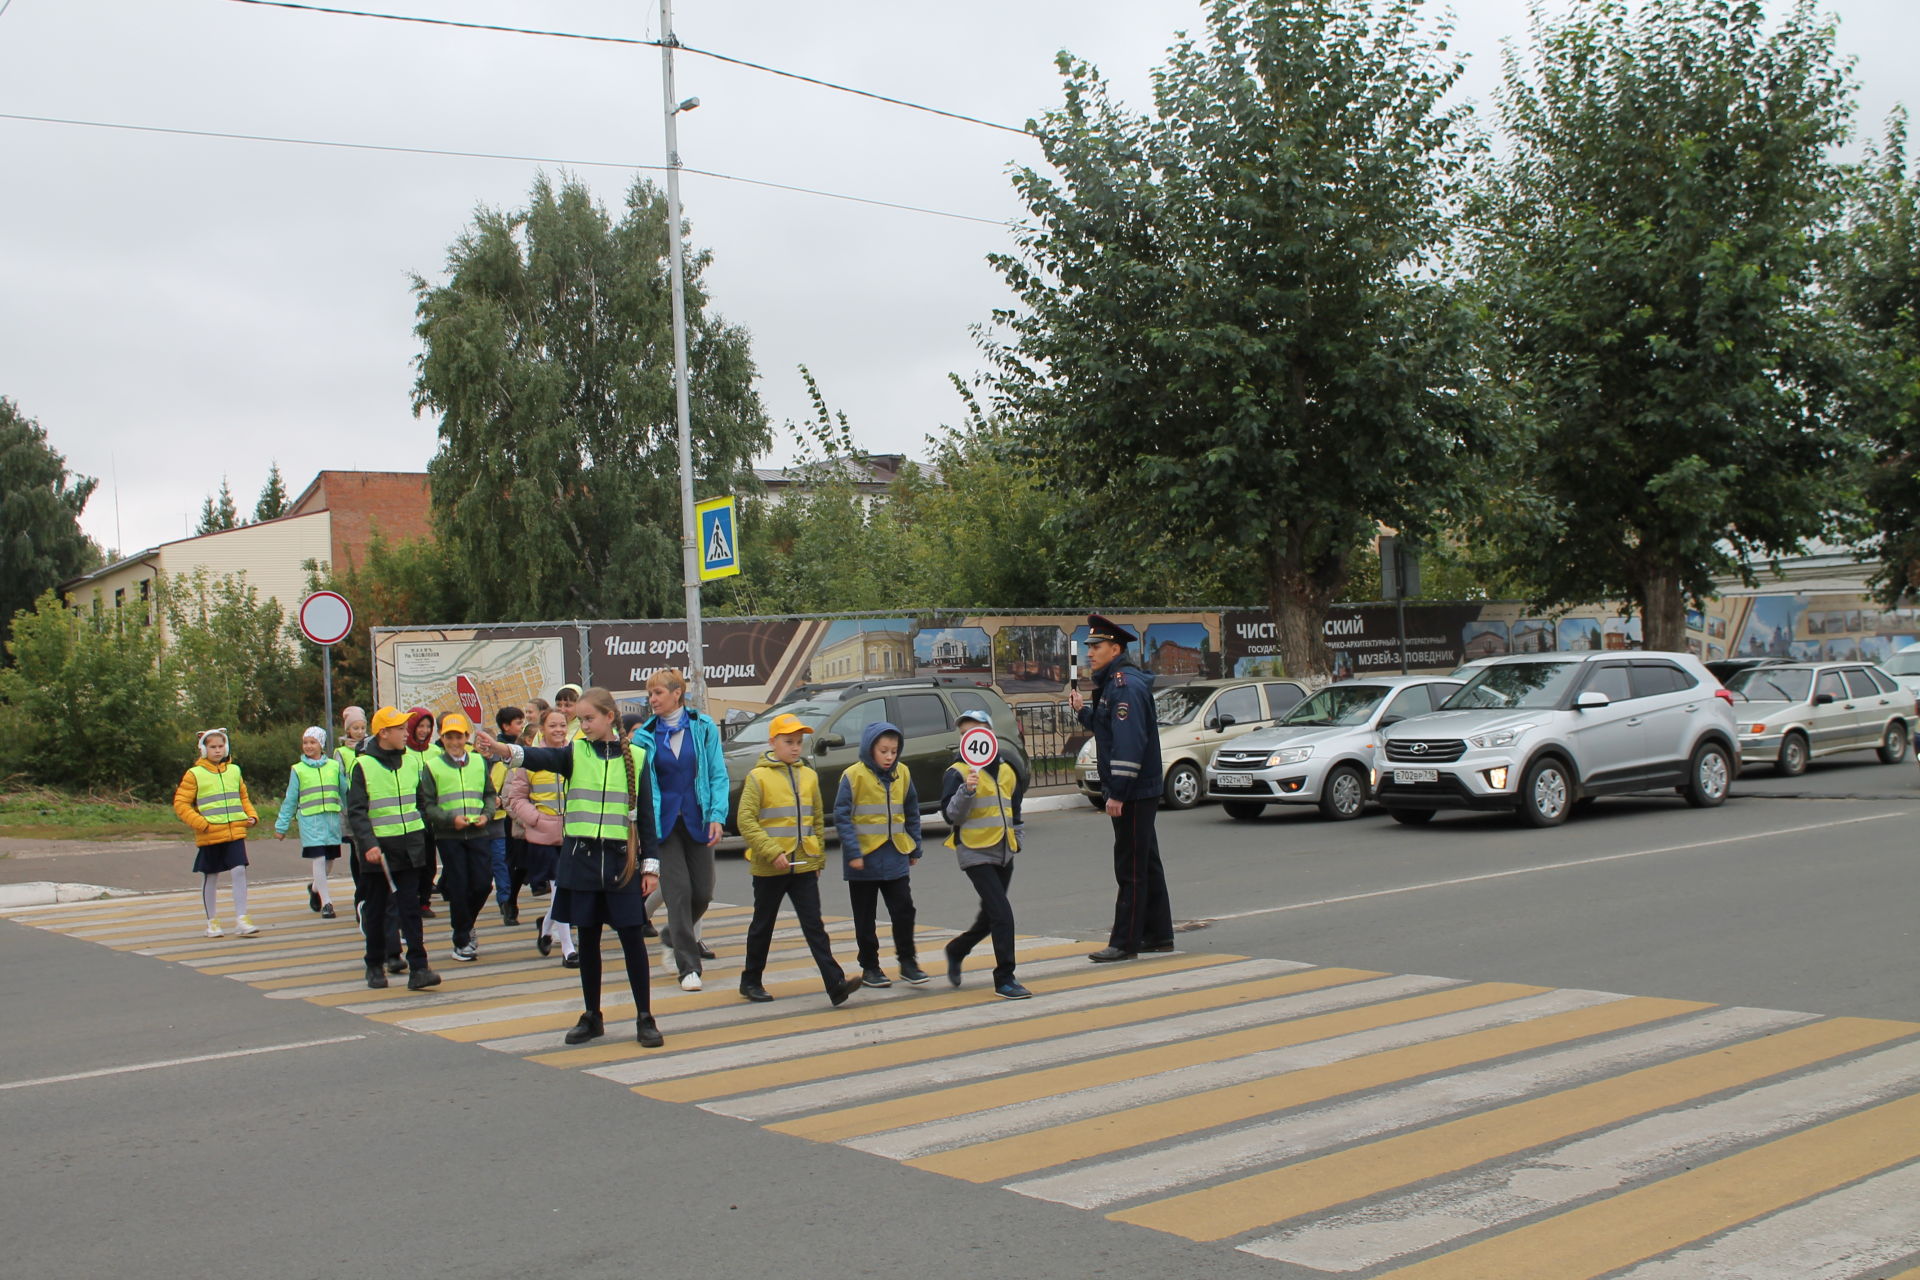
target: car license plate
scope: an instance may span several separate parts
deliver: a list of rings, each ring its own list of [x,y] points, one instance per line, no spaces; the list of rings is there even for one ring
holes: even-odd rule
[[[1416,769],[1398,768],[1393,771],[1395,784],[1402,785],[1427,782],[1437,782],[1439,778],[1439,770],[1431,769]]]
[[[1251,775],[1229,773],[1216,775],[1214,781],[1214,786],[1226,788],[1250,788],[1254,782]]]
[[[1083,780],[1085,783],[1097,786],[1100,780],[1099,775],[1097,771],[1088,771],[1083,774]]]

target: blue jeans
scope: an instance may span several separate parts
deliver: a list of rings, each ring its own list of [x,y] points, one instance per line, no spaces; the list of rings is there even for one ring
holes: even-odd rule
[[[513,888],[507,853],[508,844],[506,835],[489,837],[492,872],[498,906],[504,907],[508,906],[513,894]]]

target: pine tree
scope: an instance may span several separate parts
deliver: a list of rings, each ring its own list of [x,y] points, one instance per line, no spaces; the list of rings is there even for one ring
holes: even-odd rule
[[[254,513],[254,522],[276,519],[288,513],[290,502],[277,461],[271,464],[269,475],[257,502]]]
[[[223,476],[218,495],[208,495],[204,502],[196,534],[203,535],[233,529],[240,526],[236,505],[227,479]]]

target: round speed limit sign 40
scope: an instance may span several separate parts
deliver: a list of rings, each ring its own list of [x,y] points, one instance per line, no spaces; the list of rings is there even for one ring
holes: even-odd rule
[[[963,730],[960,739],[960,752],[962,761],[971,767],[983,769],[995,763],[999,750],[997,736],[992,728],[982,725],[976,725]]]

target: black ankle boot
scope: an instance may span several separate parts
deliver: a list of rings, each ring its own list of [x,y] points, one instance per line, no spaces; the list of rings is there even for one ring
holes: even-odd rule
[[[574,1027],[565,1034],[565,1043],[570,1045],[583,1043],[604,1034],[604,1016],[598,1011],[588,1011],[583,1013]]]

